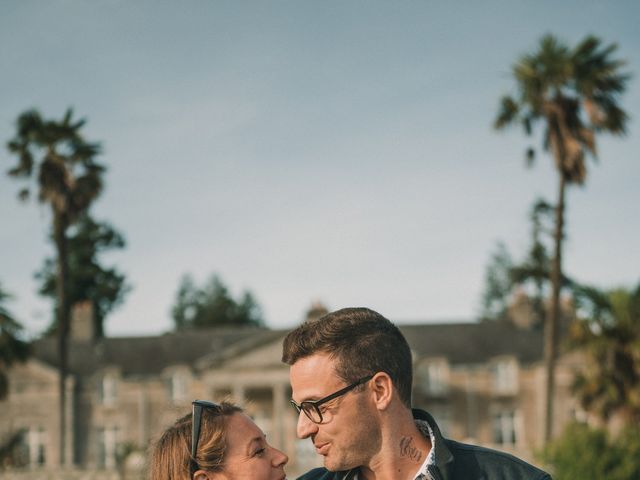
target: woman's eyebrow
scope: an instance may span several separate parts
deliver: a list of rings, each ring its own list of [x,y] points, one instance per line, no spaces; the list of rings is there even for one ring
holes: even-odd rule
[[[257,444],[257,446],[261,446],[263,441],[266,441],[266,435],[262,434],[263,435],[256,436],[250,440],[247,446],[247,454],[251,454],[254,447],[254,444]]]

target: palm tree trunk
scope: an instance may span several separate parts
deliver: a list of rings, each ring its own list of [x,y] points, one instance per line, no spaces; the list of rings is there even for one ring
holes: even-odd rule
[[[564,227],[565,192],[566,180],[564,174],[560,171],[560,177],[558,199],[556,210],[556,221],[554,234],[555,254],[552,265],[550,278],[552,289],[551,302],[544,328],[544,355],[546,383],[545,387],[545,422],[544,439],[546,444],[552,438],[553,430],[553,402],[555,394],[555,373],[558,338],[558,328],[560,312],[560,294],[562,278],[562,247]]]
[[[54,239],[58,255],[57,276],[57,320],[59,371],[59,416],[60,428],[59,432],[60,452],[59,464],[64,467],[66,458],[66,406],[67,402],[66,393],[66,380],[68,368],[68,348],[67,344],[69,331],[69,310],[67,289],[68,269],[68,252],[66,235],[67,223],[65,216],[56,211],[54,206]]]

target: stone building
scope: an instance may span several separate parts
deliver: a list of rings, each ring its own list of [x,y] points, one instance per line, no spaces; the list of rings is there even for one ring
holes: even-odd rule
[[[280,362],[282,339],[287,332],[255,328],[231,329],[222,328],[170,334],[153,337],[91,339],[86,337],[72,340],[70,350],[69,401],[66,457],[63,467],[59,465],[58,439],[59,435],[55,339],[36,341],[33,358],[10,371],[10,395],[0,405],[0,442],[16,437],[13,466],[31,474],[63,468],[97,472],[114,472],[121,466],[124,452],[144,452],[154,437],[179,416],[189,411],[191,399],[198,398],[220,400],[229,398],[241,404],[267,434],[270,442],[288,453],[290,460],[287,470],[290,477],[321,463],[309,440],[301,441],[295,438],[296,415],[289,403],[291,395],[287,366]],[[497,323],[476,323],[404,325],[400,327],[409,342],[414,358],[414,405],[429,410],[439,422],[446,436],[508,451],[531,460],[543,437],[544,373],[542,365],[542,334],[538,331]],[[554,424],[556,431],[576,416],[576,405],[570,394],[570,385],[576,360],[565,355],[559,362]]]
[[[75,338],[70,342],[67,387],[68,401],[65,458],[62,467],[101,470],[116,469],[122,452],[134,450],[143,451],[159,430],[189,410],[191,399],[208,397],[199,374],[194,367],[198,360],[213,351],[220,351],[241,340],[262,333],[263,329],[251,328],[221,329],[173,333],[155,337],[107,338],[96,341]],[[35,341],[32,357],[25,364],[16,364],[9,372],[9,396],[0,403],[0,444],[18,436],[10,464],[37,469],[60,468],[58,383],[56,338]]]

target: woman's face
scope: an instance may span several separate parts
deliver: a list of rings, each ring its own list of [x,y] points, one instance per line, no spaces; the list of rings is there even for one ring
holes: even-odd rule
[[[228,418],[226,426],[227,434],[226,433],[227,446],[223,463],[222,476],[228,480],[242,480],[246,479],[261,480],[285,480],[284,466],[288,461],[288,457],[282,452],[272,447],[267,443],[265,435],[251,419],[242,413],[235,413]]]

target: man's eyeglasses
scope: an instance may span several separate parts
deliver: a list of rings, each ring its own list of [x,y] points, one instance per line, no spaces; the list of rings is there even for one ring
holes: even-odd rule
[[[202,412],[204,408],[212,409],[218,411],[221,409],[220,405],[215,403],[202,400],[194,400],[192,403],[192,434],[191,457],[195,467],[198,467],[196,460],[197,448],[198,448],[201,426]]]
[[[353,383],[329,395],[318,400],[308,400],[304,401],[299,404],[292,399],[291,398],[290,402],[299,414],[301,411],[314,423],[319,424],[323,422],[323,416],[320,407],[322,404],[339,397],[349,392],[358,386],[367,382],[372,379],[374,375],[370,375],[360,379]]]

